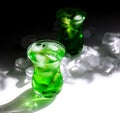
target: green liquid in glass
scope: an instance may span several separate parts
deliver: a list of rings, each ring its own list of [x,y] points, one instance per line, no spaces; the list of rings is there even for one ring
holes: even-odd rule
[[[58,38],[59,42],[61,42],[66,48],[66,52],[71,54],[72,55],[76,54],[79,52],[77,51],[82,51],[83,46],[84,42],[82,30],[82,25],[86,17],[86,13],[78,8],[72,7],[65,7],[67,8],[62,8],[57,11],[56,16],[56,17],[58,21]]]
[[[28,47],[27,53],[28,57],[32,62],[34,67],[34,71],[32,79],[32,86],[35,92],[40,95],[47,98],[55,96],[60,92],[63,84],[63,79],[60,70],[60,62],[62,58],[63,58],[65,53],[65,49],[63,45],[60,43],[54,40],[40,40],[36,42],[35,42]]]

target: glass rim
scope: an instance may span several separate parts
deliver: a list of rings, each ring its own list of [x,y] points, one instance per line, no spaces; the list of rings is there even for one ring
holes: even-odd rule
[[[56,40],[52,39],[40,39],[33,42],[34,43],[29,44],[27,48],[27,52],[28,52],[32,45],[38,42],[51,42],[59,44],[64,50],[66,53],[66,49],[64,45],[60,42]]]

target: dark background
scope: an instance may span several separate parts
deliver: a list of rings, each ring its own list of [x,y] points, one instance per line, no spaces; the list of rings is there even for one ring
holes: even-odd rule
[[[114,20],[112,22],[111,19],[116,19],[119,18],[120,14],[119,8],[119,4],[116,0],[112,1],[100,0],[88,0],[90,1],[84,0],[58,0],[54,1],[50,0],[40,0],[42,1],[34,2],[23,2],[19,1],[15,2],[9,2],[1,3],[0,17],[1,17],[0,25],[1,29],[1,35],[9,37],[10,36],[15,36],[22,35],[20,36],[26,35],[30,33],[35,33],[45,31],[51,31],[54,22],[56,18],[55,16],[56,12],[59,8],[71,6],[78,7],[86,11],[88,15],[86,21],[85,26],[87,23],[87,27],[90,23],[91,25],[98,22],[99,19],[103,25],[102,21],[106,20],[107,17],[107,21],[111,21],[110,23],[111,25],[111,22],[114,23]]]
[[[88,0],[90,1],[84,0],[55,0],[57,1],[49,0],[41,0],[37,2],[29,1],[21,2],[23,1],[7,1],[0,3],[0,53],[0,60],[1,66],[0,68],[7,67],[11,66],[12,63],[13,65],[16,58],[22,57],[27,54],[26,53],[26,49],[21,48],[21,41],[23,37],[31,34],[44,34],[48,32],[52,32],[53,31],[53,27],[56,20],[56,11],[60,8],[72,6],[73,7],[77,7],[86,11],[87,15],[87,17],[84,23],[83,29],[86,29],[92,26],[95,30],[94,33],[97,34],[96,39],[94,40],[98,40],[103,37],[104,33],[107,32],[120,32],[120,11],[119,2],[116,0],[112,1],[100,0]]]

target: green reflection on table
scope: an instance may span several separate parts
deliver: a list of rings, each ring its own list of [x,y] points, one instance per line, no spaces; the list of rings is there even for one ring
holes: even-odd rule
[[[11,113],[15,112],[16,113],[16,112],[23,113],[32,113],[43,108],[47,106],[54,101],[55,97],[51,98],[45,98],[41,97],[36,94],[35,93],[32,88],[30,89],[29,89],[19,96],[9,103],[6,104],[2,106],[0,106],[0,111],[5,112],[13,112]]]

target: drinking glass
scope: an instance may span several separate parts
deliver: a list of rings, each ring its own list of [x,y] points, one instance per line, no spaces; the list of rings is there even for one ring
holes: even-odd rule
[[[56,17],[58,22],[58,38],[59,42],[61,42],[66,48],[66,52],[72,55],[74,55],[78,53],[80,51],[82,51],[83,46],[84,42],[82,28],[83,23],[86,17],[86,12],[78,8],[74,7],[67,7],[59,9],[56,13]]]
[[[30,60],[33,64],[34,69],[32,79],[32,86],[34,91],[39,95],[46,98],[50,98],[55,96],[61,91],[63,83],[63,78],[60,69],[60,62],[64,56],[65,54],[65,49],[64,45],[59,42],[55,40],[47,39],[43,40],[39,40],[29,45],[27,49],[27,55]]]

